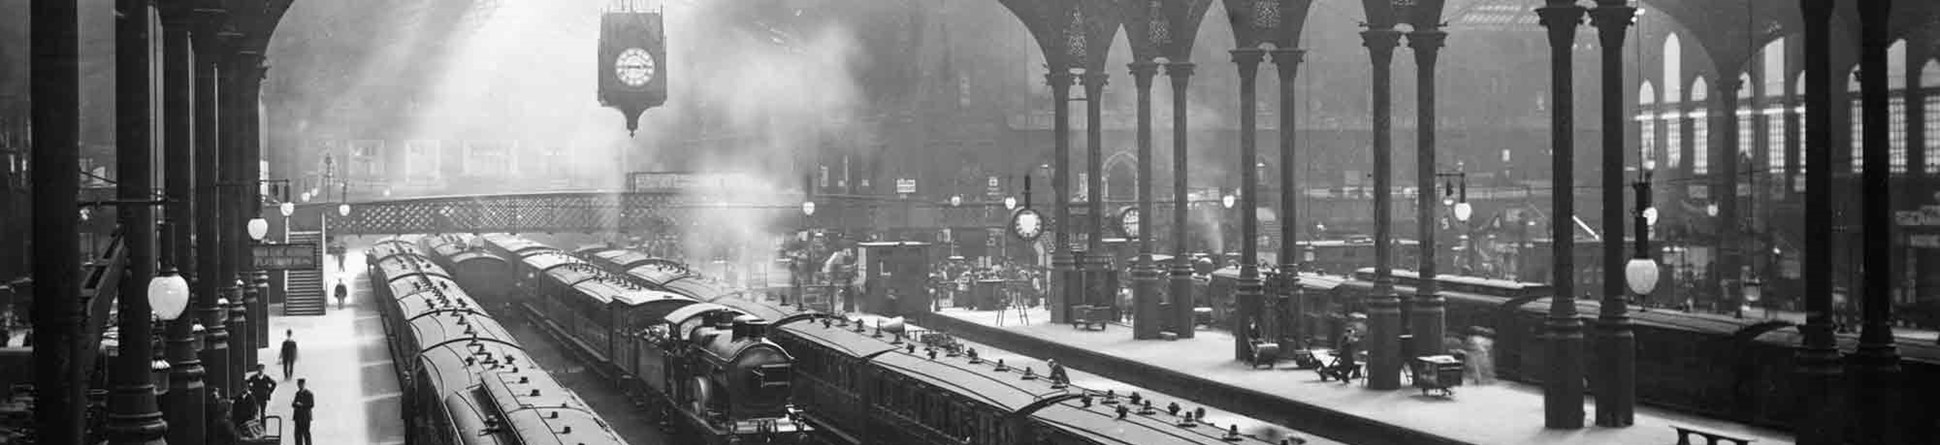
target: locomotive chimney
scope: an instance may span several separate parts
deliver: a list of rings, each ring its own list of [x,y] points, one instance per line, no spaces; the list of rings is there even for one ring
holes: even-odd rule
[[[766,336],[769,325],[768,321],[760,319],[747,320],[743,325],[744,333],[744,337],[752,339],[760,339]]]

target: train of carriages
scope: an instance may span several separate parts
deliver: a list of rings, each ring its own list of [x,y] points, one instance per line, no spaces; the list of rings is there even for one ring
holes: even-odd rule
[[[408,424],[407,443],[414,445],[626,444],[613,429],[578,396],[563,386],[530,359],[518,341],[459,286],[451,274],[414,242],[394,238],[381,241],[366,251],[370,283],[389,339],[388,344],[403,393],[402,413]]]
[[[586,358],[594,369],[625,387],[639,401],[698,435],[696,443],[1030,444],[1162,444],[1269,443],[1237,431],[1188,422],[1184,417],[1114,394],[1089,391],[1040,378],[1040,374],[985,361],[959,347],[904,339],[893,322],[886,337],[881,324],[871,333],[864,321],[768,303],[674,262],[623,249],[592,248],[569,252],[511,235],[429,237],[426,242],[460,246],[436,250],[455,260],[478,250],[502,259],[506,266],[475,264],[479,270],[510,270],[499,274],[466,274],[477,282],[460,281],[466,288],[504,286],[510,306],[526,312]]]
[[[1667,310],[1646,310],[1633,306],[1628,314],[1635,327],[1637,396],[1642,403],[1729,420],[1771,427],[1788,427],[1803,413],[1798,392],[1795,351],[1803,339],[1796,325],[1786,322]],[[1445,323],[1451,336],[1472,326],[1493,329],[1495,337],[1491,357],[1500,378],[1539,384],[1546,356],[1544,323],[1551,305],[1551,288],[1545,284],[1442,275],[1435,279],[1446,309]],[[1282,336],[1282,343],[1334,338],[1354,320],[1344,315],[1366,311],[1362,301],[1374,290],[1374,268],[1364,268],[1347,275],[1301,274],[1302,299],[1275,312],[1277,326],[1295,326]],[[1901,368],[1908,394],[1940,394],[1940,379],[1925,377],[1940,377],[1940,345],[1900,342]],[[1197,304],[1231,307],[1237,270],[1228,267],[1211,273],[1195,287]],[[1413,271],[1395,270],[1391,281],[1406,310],[1421,280]],[[1940,424],[1940,411],[1908,412],[1903,424],[1913,434],[1933,434],[1930,430],[1912,431]],[[1593,336],[1601,303],[1593,299],[1577,299],[1576,310]],[[1856,336],[1839,335],[1839,348],[1850,353],[1856,346]],[[1590,352],[1585,369],[1600,369],[1603,355]],[[1213,325],[1231,326],[1229,317],[1212,320]]]

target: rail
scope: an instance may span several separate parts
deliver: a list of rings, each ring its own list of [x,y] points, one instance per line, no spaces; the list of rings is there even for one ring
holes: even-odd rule
[[[1696,445],[1691,442],[1692,436],[1698,436],[1706,439],[1706,444],[1713,445],[1718,445],[1722,441],[1725,443],[1734,443],[1738,445],[1749,445],[1756,440],[1750,439],[1739,438],[1718,433],[1682,426],[1672,425],[1672,428],[1676,430],[1679,438],[1678,445]]]

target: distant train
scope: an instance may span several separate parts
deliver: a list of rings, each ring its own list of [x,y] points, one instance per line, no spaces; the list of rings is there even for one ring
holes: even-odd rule
[[[1802,338],[1796,325],[1786,322],[1667,310],[1646,310],[1633,306],[1629,311],[1636,343],[1636,387],[1639,402],[1728,420],[1771,427],[1788,427],[1798,418],[1795,351]],[[1544,326],[1552,292],[1548,285],[1445,275],[1439,275],[1436,284],[1446,306],[1445,325],[1453,336],[1472,326],[1488,327],[1496,333],[1492,357],[1499,377],[1539,384],[1546,357]],[[1343,315],[1365,311],[1365,298],[1373,291],[1374,269],[1365,267],[1347,276],[1302,274],[1303,300],[1276,314],[1283,326],[1299,326],[1285,337],[1334,338],[1346,322]],[[1899,342],[1903,387],[1907,394],[1940,394],[1940,377],[1940,360],[1940,345]],[[1231,268],[1215,272],[1200,289],[1201,304],[1230,305],[1236,272]],[[1913,437],[1931,437],[1940,421],[1940,410],[1917,410],[1901,423]],[[1407,309],[1421,279],[1412,271],[1395,270],[1393,274],[1394,290]],[[1577,299],[1575,309],[1584,322],[1587,335],[1594,335],[1601,303],[1594,299]],[[1850,352],[1856,345],[1857,337],[1842,335],[1837,338],[1841,349]],[[1599,369],[1605,359],[1592,351],[1585,369]],[[1230,320],[1220,319],[1214,324],[1230,327]],[[1585,376],[1594,381],[1596,372]]]
[[[407,443],[414,445],[566,444],[621,445],[626,443],[596,412],[532,361],[517,341],[457,285],[450,275],[412,242],[388,238],[366,251],[370,282],[381,311],[385,329],[391,339],[388,344],[404,394],[402,416],[408,421]]]

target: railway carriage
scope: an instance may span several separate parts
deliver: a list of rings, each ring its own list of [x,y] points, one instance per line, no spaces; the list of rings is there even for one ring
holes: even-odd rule
[[[412,444],[582,444],[597,445],[625,443],[577,398],[533,364],[520,345],[429,256],[424,249],[404,238],[385,239],[366,251],[368,268],[389,338],[387,344],[397,367],[403,396],[402,413],[410,427],[406,440]],[[493,389],[492,380],[514,378],[530,388],[520,387],[530,397]],[[539,407],[562,417],[536,417]],[[532,400],[542,394],[554,394],[553,399]]]
[[[469,294],[487,307],[501,307],[508,302],[507,298],[516,282],[511,266],[504,258],[487,251],[479,237],[453,234],[425,236],[418,243],[438,265],[449,271],[451,278],[468,283],[479,283]]]

